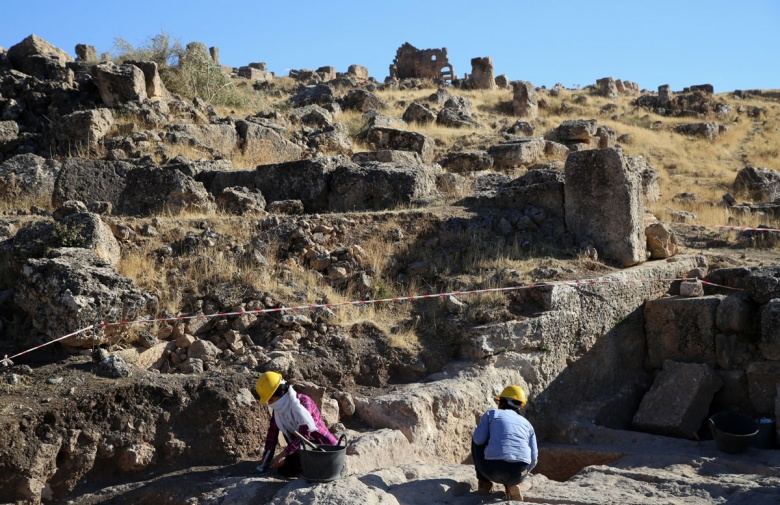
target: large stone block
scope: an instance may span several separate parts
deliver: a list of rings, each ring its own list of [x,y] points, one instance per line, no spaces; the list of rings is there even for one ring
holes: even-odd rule
[[[644,208],[641,175],[633,169],[630,163],[620,150],[611,148],[576,152],[569,155],[565,167],[565,208],[567,229],[575,236],[575,242],[592,241],[601,258],[613,261],[622,266],[630,266],[646,260],[646,241],[643,222]]]
[[[430,165],[406,165],[394,163],[373,163],[362,165],[346,164],[340,166],[333,172],[330,185],[329,210],[338,212],[360,210],[378,210],[391,209],[399,205],[419,203],[432,197],[436,190],[436,176],[441,170],[436,170]]]
[[[435,144],[431,138],[419,133],[384,127],[373,127],[369,130],[366,141],[377,149],[393,149],[417,152],[425,162],[430,162],[433,160]]]
[[[762,354],[766,359],[773,360],[780,360],[780,299],[773,299],[761,308],[761,341],[760,346]]]
[[[306,212],[319,212],[328,210],[331,173],[337,166],[350,163],[346,156],[333,156],[316,158],[309,160],[305,160],[258,166],[255,172],[255,184],[251,186],[260,190],[269,204],[281,200],[300,200],[303,204]]]
[[[499,169],[510,168],[523,165],[529,165],[535,163],[543,158],[545,149],[546,142],[543,138],[529,137],[518,140],[494,145],[489,148],[488,152],[494,161],[494,166]]]
[[[74,61],[72,57],[63,50],[53,45],[47,41],[33,34],[32,34],[17,44],[9,48],[7,54],[9,60],[14,68],[28,74],[36,74],[35,70],[39,67],[38,63],[35,59],[43,58],[49,63],[60,67],[64,67],[66,63]]]
[[[516,116],[532,118],[538,117],[538,103],[537,94],[535,88],[531,82],[523,81],[512,81],[513,91],[513,111]]]
[[[759,306],[749,297],[740,293],[725,297],[718,307],[716,318],[716,323],[719,330],[723,332],[734,333],[745,335],[754,335],[758,332],[759,314]],[[780,324],[777,329],[780,330]]]
[[[110,62],[98,64],[94,69],[94,79],[100,93],[101,98],[106,106],[113,106],[128,101],[141,101],[147,98],[147,90],[144,72],[136,66],[129,64],[116,65]]]
[[[522,209],[531,206],[542,209],[549,215],[561,218],[564,213],[564,176],[560,171],[552,170],[530,170],[524,175],[502,186],[490,203],[505,208]]]
[[[55,206],[59,206],[69,200],[78,200],[87,204],[100,201],[109,202],[115,207],[118,205],[120,196],[126,185],[125,177],[135,166],[121,161],[111,161],[93,160],[78,158],[67,158],[64,162],[54,185],[52,201]]]
[[[729,371],[721,370],[716,370],[716,372],[723,382],[723,386],[718,390],[713,399],[711,407],[711,412],[729,411],[738,411],[750,415],[754,414],[754,409],[750,399],[747,375],[744,370],[733,370]]]
[[[662,371],[657,375],[652,387],[644,397],[633,420],[634,427],[639,430],[662,435],[693,439],[707,415],[710,404],[716,392],[722,386],[722,382],[711,366],[704,364],[680,363],[668,360],[664,362]]]
[[[658,368],[667,360],[673,360],[714,364],[716,360],[715,331],[715,320],[717,308],[722,298],[722,296],[712,296],[693,298],[671,297],[647,301],[644,312],[646,333],[648,344],[648,361],[650,366]]]
[[[755,409],[759,414],[766,415],[771,415],[777,400],[777,390],[780,383],[780,362],[753,362],[748,366],[747,373],[750,396],[750,399]]]

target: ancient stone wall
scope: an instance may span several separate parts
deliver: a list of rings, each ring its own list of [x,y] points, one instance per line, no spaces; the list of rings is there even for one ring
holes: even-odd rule
[[[451,81],[454,76],[454,71],[452,66],[448,61],[446,48],[436,49],[428,49],[420,50],[413,46],[407,42],[398,49],[396,56],[390,67],[390,77],[401,79],[408,78],[426,78],[439,79],[447,81]]]

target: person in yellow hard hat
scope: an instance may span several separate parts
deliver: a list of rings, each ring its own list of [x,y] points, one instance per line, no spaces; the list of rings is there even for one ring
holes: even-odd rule
[[[472,454],[478,481],[478,491],[483,494],[492,493],[493,481],[503,485],[507,500],[524,501],[521,490],[522,483],[538,462],[538,451],[535,432],[530,422],[520,414],[520,409],[527,404],[526,394],[520,386],[509,385],[495,398],[499,408],[489,410],[483,415],[472,436]]]
[[[266,438],[263,459],[258,468],[261,472],[270,467],[276,468],[283,477],[291,478],[301,474],[301,466],[299,450],[302,442],[295,434],[296,431],[315,444],[324,445],[337,445],[337,440],[330,432],[323,422],[319,409],[310,397],[296,392],[292,385],[284,381],[281,374],[274,372],[266,372],[261,375],[256,383],[256,390],[262,404],[268,404],[273,411]],[[280,430],[288,445],[274,458]]]

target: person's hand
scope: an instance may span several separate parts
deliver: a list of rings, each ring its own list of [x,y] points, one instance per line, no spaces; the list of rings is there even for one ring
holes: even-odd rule
[[[274,468],[280,468],[285,462],[287,455],[283,452],[278,455],[272,460],[271,465]]]

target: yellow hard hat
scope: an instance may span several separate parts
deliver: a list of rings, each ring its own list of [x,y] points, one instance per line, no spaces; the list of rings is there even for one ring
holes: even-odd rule
[[[494,397],[497,402],[502,398],[511,399],[519,402],[521,406],[525,406],[527,402],[526,394],[523,389],[519,386],[515,385],[506,386],[499,396]]]
[[[256,390],[260,398],[260,403],[266,405],[280,384],[282,380],[281,374],[274,372],[264,372],[259,378],[256,383]]]

